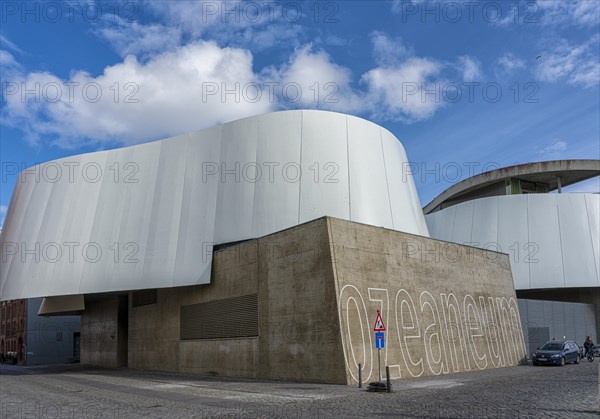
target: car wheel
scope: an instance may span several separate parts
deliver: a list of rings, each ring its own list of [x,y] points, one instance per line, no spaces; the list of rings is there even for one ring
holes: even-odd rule
[[[538,364],[537,362],[533,361],[532,360],[532,364],[535,366],[539,365]]]
[[[565,361],[565,357],[562,357],[560,361],[560,366],[564,366],[566,362]]]
[[[574,364],[575,362],[575,364],[579,364],[580,360],[580,358],[579,353],[576,357]]]

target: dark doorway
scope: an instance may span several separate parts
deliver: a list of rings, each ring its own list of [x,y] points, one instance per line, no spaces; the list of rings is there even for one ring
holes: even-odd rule
[[[550,340],[549,327],[528,327],[529,345],[529,349],[528,358],[531,358],[531,355],[540,347]]]
[[[129,304],[128,299],[128,295],[119,296],[118,311],[118,343],[117,352],[118,350],[117,361],[118,367],[126,368],[128,365],[128,308]]]

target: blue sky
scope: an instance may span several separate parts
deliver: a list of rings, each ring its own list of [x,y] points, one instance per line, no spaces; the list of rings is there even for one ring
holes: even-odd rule
[[[227,2],[211,1],[131,2],[110,1],[42,2],[2,1],[0,13],[0,71],[2,86],[0,145],[2,165],[0,220],[4,218],[15,181],[14,169],[66,156],[154,140],[269,111],[302,108],[328,109],[360,116],[386,127],[402,141],[415,168],[415,180],[423,206],[454,182],[487,169],[531,161],[573,158],[600,158],[600,1],[415,1]],[[598,178],[570,188],[579,191],[600,191]],[[224,88],[239,92],[223,96]]]

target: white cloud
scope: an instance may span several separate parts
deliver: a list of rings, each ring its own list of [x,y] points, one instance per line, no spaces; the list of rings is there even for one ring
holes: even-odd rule
[[[502,8],[502,15],[495,19],[490,19],[489,23],[493,26],[506,26],[510,25],[514,23],[525,21],[536,20],[528,14],[528,10],[523,11],[519,8],[523,8],[523,5],[513,4],[508,8]],[[525,16],[520,16],[521,13],[525,14]],[[503,6],[507,6],[507,1]],[[500,2],[495,4],[501,4]]]
[[[371,70],[363,75],[362,80],[368,87],[367,99],[373,113],[382,118],[400,120],[406,122],[413,122],[431,117],[435,111],[444,105],[443,101],[433,95],[427,95],[423,88],[437,90],[433,76],[437,76],[443,68],[441,64],[431,59],[415,57],[411,57],[399,65],[391,67],[379,67]]]
[[[600,82],[600,64],[599,60],[598,49],[600,42],[600,35],[595,35],[588,41],[579,45],[573,45],[564,39],[558,40],[555,44],[550,46],[548,51],[543,53],[543,57],[539,62],[536,71],[536,76],[538,80],[551,83],[555,83],[561,81],[565,81],[569,84],[589,88],[597,86]]]
[[[0,45],[2,45],[14,51],[15,52],[22,54],[24,53],[19,47],[7,38],[4,36],[0,34]]]
[[[21,67],[14,57],[9,51],[0,49],[0,69],[3,70],[12,69]]]
[[[181,31],[178,27],[168,27],[161,24],[149,24],[145,25],[134,22],[128,22],[117,17],[107,16],[102,19],[102,25],[96,31],[97,34],[107,40],[122,57],[131,54],[145,56],[148,54],[171,50],[180,45]]]
[[[505,74],[511,74],[517,70],[525,68],[525,62],[521,59],[517,57],[512,53],[508,52],[503,55],[498,59],[496,69],[497,69],[496,73]]]
[[[526,1],[522,0],[518,2],[511,2],[509,7],[503,8],[503,16],[499,19],[489,22],[494,26],[507,26],[513,24],[536,24],[548,27],[561,27],[578,26],[593,27],[600,24],[600,3],[596,0],[546,0]],[[503,6],[509,6],[509,2],[505,2]],[[399,5],[395,10],[400,10]],[[399,3],[405,0],[398,0]]]
[[[252,53],[248,49],[220,46],[214,41],[195,41],[183,46],[164,43],[155,36],[159,28],[139,27],[129,26],[132,31],[142,30],[147,35],[128,45],[120,34],[115,34],[114,41],[121,46],[122,53],[147,51],[148,56],[143,62],[133,55],[126,55],[122,62],[106,67],[99,76],[76,70],[67,80],[50,73],[15,71],[10,80],[14,85],[31,89],[38,85],[38,95],[7,94],[2,114],[2,123],[22,129],[26,140],[33,144],[43,141],[67,148],[85,145],[100,148],[116,144],[127,145],[200,129],[224,122],[280,109],[299,108],[325,109],[411,123],[432,117],[445,103],[440,90],[450,76],[457,83],[480,76],[480,65],[476,59],[468,56],[457,57],[455,62],[439,62],[430,58],[417,56],[398,39],[391,39],[378,32],[372,34],[373,53],[379,60],[378,66],[355,78],[350,69],[337,63],[323,49],[316,49],[310,44],[295,48],[284,63],[254,70]],[[5,54],[5,60],[17,63],[9,52]],[[168,51],[154,52],[166,46]]]
[[[283,107],[299,106],[325,109],[344,112],[357,112],[365,109],[358,93],[353,90],[351,83],[351,72],[348,68],[337,65],[324,50],[313,51],[311,45],[306,45],[293,53],[288,62],[278,68],[272,67],[265,69],[263,77],[273,82],[278,82],[283,86],[291,86],[288,94],[280,98],[279,105]],[[294,85],[300,86],[300,94],[297,102],[293,102],[296,96]]]
[[[1,35],[0,36],[0,46],[3,46],[4,48],[0,50],[0,80],[4,82],[5,81],[11,79],[15,73],[20,72],[22,68],[21,64],[17,61],[13,54],[8,49],[21,55],[25,53],[20,49],[12,42],[7,38]],[[2,91],[5,91],[4,85]]]
[[[260,24],[263,17],[256,22],[251,22],[247,19],[241,19],[241,13],[233,14],[226,14],[227,10],[241,7],[240,2],[236,2],[230,7],[224,3],[218,2],[201,0],[195,1],[150,1],[143,2],[143,10],[151,13],[162,19],[170,26],[177,26],[184,32],[194,36],[200,36],[213,29],[217,26],[231,25],[237,28],[242,28],[252,24]]]
[[[555,140],[553,143],[547,146],[540,151],[541,154],[545,154],[556,155],[556,154],[564,152],[567,148],[567,144],[565,141],[559,140]]]
[[[340,47],[345,47],[349,46],[350,42],[350,41],[344,38],[334,35],[327,35],[323,41],[322,42],[327,45],[331,46]]]
[[[360,78],[359,87],[352,83],[352,74],[350,69],[336,64],[328,54],[322,50],[314,51],[309,44],[295,51],[286,64],[276,68],[272,66],[263,72],[263,77],[270,80],[276,80],[283,84],[298,83],[302,88],[302,100],[294,106],[325,109],[329,110],[370,115],[374,117],[411,123],[432,117],[436,111],[446,104],[440,92],[446,80],[441,74],[447,70],[454,72],[460,81],[465,80],[471,81],[480,75],[479,62],[474,58],[466,56],[458,57],[457,63],[442,63],[430,58],[416,56],[411,48],[405,46],[400,39],[391,39],[381,32],[374,32],[371,37],[373,52],[379,65],[363,74]],[[314,98],[315,87],[320,88],[319,100],[317,104]],[[279,107],[290,107],[285,98],[279,101]]]
[[[536,4],[539,11],[540,23],[551,26],[562,25],[588,26],[592,27],[600,24],[600,3],[596,0],[562,1],[552,0],[537,0]]]
[[[135,21],[129,21],[114,15],[106,15],[101,18],[93,33],[109,42],[114,49],[122,56],[133,54],[145,60],[152,54],[172,50],[181,45],[201,40],[209,40],[217,42],[221,46],[225,46],[250,49],[256,52],[275,47],[280,47],[292,49],[301,46],[306,38],[305,29],[300,23],[302,16],[295,15],[298,3],[289,3],[283,6],[274,2],[220,2],[200,0],[188,1],[148,1],[139,2]],[[142,21],[159,23],[139,23]]]
[[[255,52],[276,46],[287,45],[293,47],[299,47],[305,30],[299,23],[301,17],[297,17],[295,13],[298,4],[288,4],[282,5],[275,2],[245,2],[241,1],[223,2],[198,0],[194,1],[144,1],[144,9],[155,15],[166,23],[170,27],[177,27],[189,39],[211,39],[223,45],[250,48]]]
[[[222,93],[224,87],[242,92],[245,85],[261,81],[252,69],[253,56],[246,50],[231,48],[220,48],[213,42],[200,41],[156,56],[146,63],[140,63],[134,56],[127,56],[123,62],[105,68],[102,74],[96,77],[81,71],[74,73],[69,80],[63,80],[49,73],[31,73],[20,77],[14,82],[23,83],[30,88],[39,82],[41,92],[47,89],[46,97],[41,93],[39,97],[28,96],[24,102],[19,94],[7,96],[3,122],[22,128],[27,134],[30,142],[36,142],[40,136],[50,136],[57,145],[64,147],[78,146],[83,142],[99,144],[117,142],[125,145],[194,130],[255,114],[267,112],[274,108],[266,93],[254,103],[239,95],[222,98],[221,94],[210,95],[202,94],[216,88]],[[56,97],[56,85],[61,88],[61,99],[54,102],[46,99]],[[66,82],[79,84],[70,96]],[[99,90],[102,94],[101,98],[93,104],[93,100]],[[86,85],[88,101],[84,97]]]
[[[458,59],[458,70],[462,71],[463,77],[463,81],[467,82],[471,82],[477,79],[481,76],[481,66],[480,62],[476,59],[472,57],[468,56],[459,56]]]
[[[399,38],[391,39],[381,32],[374,32],[371,36],[375,57],[379,66],[368,71],[361,77],[361,82],[366,88],[363,98],[363,105],[373,115],[379,118],[401,121],[407,123],[411,123],[431,118],[437,110],[445,106],[446,102],[442,95],[442,91],[448,80],[449,75],[453,75],[454,82],[460,84],[461,81],[472,81],[481,75],[481,71],[479,61],[473,57],[465,56],[458,57],[455,63],[443,63],[431,58],[417,56],[411,48],[405,46]]]
[[[391,39],[386,35],[378,30],[371,33],[371,40],[373,47],[373,55],[376,63],[382,66],[397,65],[401,60],[414,55],[413,49],[405,45],[400,38],[395,39]]]

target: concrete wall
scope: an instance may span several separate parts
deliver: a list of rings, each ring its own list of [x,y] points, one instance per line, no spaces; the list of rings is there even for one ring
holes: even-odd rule
[[[600,338],[600,287],[590,287],[586,288],[568,288],[568,289],[526,290],[517,291],[518,299],[538,300],[543,300],[563,302],[571,302],[589,304],[594,305],[596,330],[596,336]],[[591,332],[586,333],[591,335]]]
[[[335,292],[329,252],[327,220],[322,219],[255,240],[251,240],[214,253],[211,284],[158,290],[158,303],[139,307],[130,306],[129,327],[129,368],[173,371],[254,378],[345,383],[343,358],[331,355],[341,352]],[[206,302],[259,293],[259,337],[217,339],[179,340],[181,306]]]
[[[159,304],[154,304],[137,307],[131,307],[131,297],[129,301],[129,323],[128,368],[141,369],[167,371],[177,371],[179,355],[179,307],[178,294],[182,288],[167,288],[157,290]],[[183,287],[187,290],[191,287]]]
[[[213,266],[210,284],[196,287],[189,287],[180,291],[179,305],[187,305],[258,293],[257,240],[252,240],[215,253],[213,259]],[[183,372],[211,374],[252,378],[256,378],[258,370],[258,337],[242,337],[229,339],[181,341],[178,347],[180,357],[179,364],[179,370]],[[211,254],[202,256],[211,258]],[[179,310],[176,318],[179,322]]]
[[[542,336],[530,336],[530,327],[531,333],[536,334],[536,328],[547,328],[548,339],[555,338],[559,340],[565,339],[574,341],[582,346],[586,336],[591,336],[593,341],[597,343],[596,324],[596,310],[593,304],[574,303],[555,301],[550,301],[519,299],[518,302],[521,316],[521,320],[529,356],[540,344]]]
[[[517,304],[507,255],[354,223],[331,219],[329,224],[337,288],[348,383],[357,382],[358,362],[364,366],[363,381],[377,380],[377,351],[375,347],[373,329],[377,310],[381,311],[387,330],[385,334],[386,348],[381,351],[381,364],[390,366],[392,378],[406,378],[515,365],[524,359],[525,351]]]
[[[211,283],[207,285],[174,288],[158,289],[158,303],[137,307],[129,306],[129,368],[141,369],[175,371],[244,377],[257,377],[258,347],[257,338],[245,338],[221,340],[204,340],[180,341],[180,310],[182,306],[250,294],[258,292],[256,241],[245,243],[214,254]]]
[[[330,218],[323,218],[258,239],[247,241],[218,251],[214,254],[211,284],[158,290],[157,303],[134,308],[129,302],[128,341],[129,368],[172,371],[253,378],[355,384],[357,362],[365,366],[364,380],[374,380],[374,355],[372,331],[376,310],[380,309],[388,326],[388,347],[383,351],[382,365],[391,365],[393,377],[408,377],[514,365],[524,356],[523,338],[507,255],[450,244],[412,235]],[[181,307],[258,293],[258,336],[234,338],[180,340]],[[88,304],[82,319],[82,330],[100,325],[105,328],[98,340],[108,340],[116,325],[116,301]],[[90,346],[85,359],[106,362],[102,355],[116,351],[115,345],[101,348],[84,338]]]
[[[93,300],[86,298],[85,305],[85,310],[81,317],[81,355],[80,360],[81,364],[99,366],[110,368],[115,368],[122,366],[123,362],[119,357],[119,296],[111,296],[99,299],[95,298]]]
[[[27,354],[25,359],[26,365],[37,365],[63,363],[71,362],[77,360],[73,352],[74,346],[74,333],[80,332],[80,316],[37,316],[43,298],[34,298],[27,301]]]
[[[265,378],[336,383],[346,383],[336,298],[337,293],[333,277],[328,229],[329,219],[323,218],[295,228],[286,230],[259,240],[259,294],[262,302],[260,308],[260,376]]]

